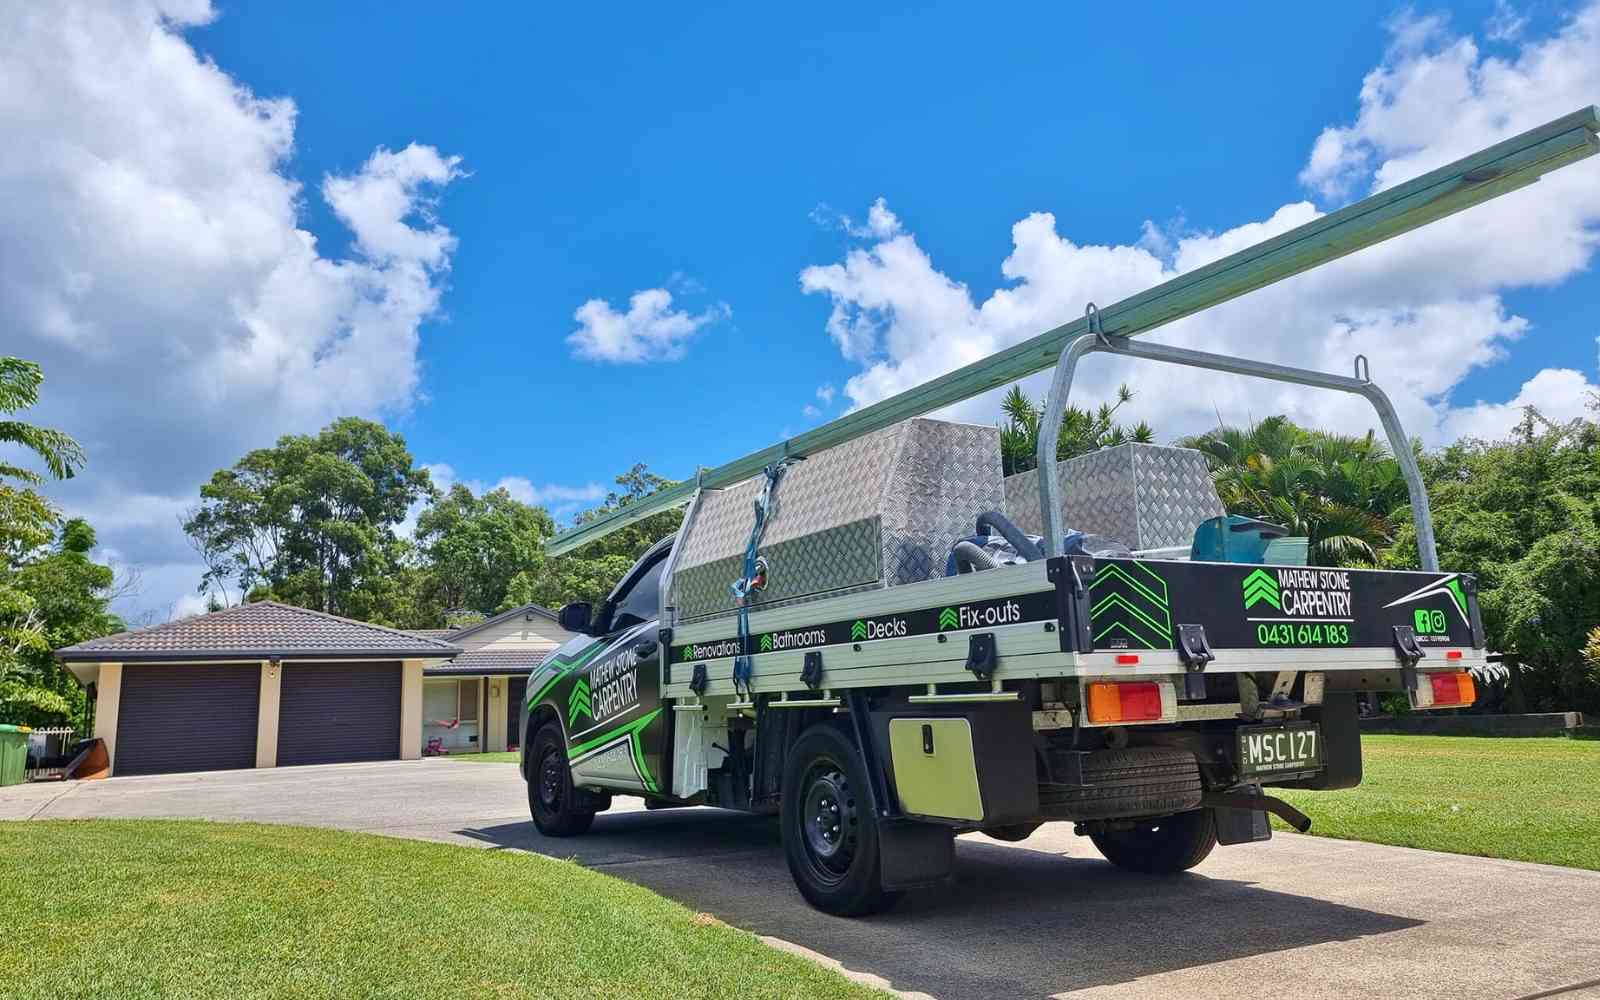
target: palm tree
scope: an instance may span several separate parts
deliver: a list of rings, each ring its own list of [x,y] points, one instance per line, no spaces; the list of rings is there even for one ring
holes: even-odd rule
[[[36,454],[52,476],[58,479],[72,478],[85,462],[85,455],[80,445],[65,432],[13,420],[0,420],[0,444],[18,445]],[[37,403],[43,378],[42,369],[38,364],[13,357],[0,356],[0,414],[14,414]],[[30,485],[43,483],[43,477],[29,469],[0,460],[0,477],[9,477]]]
[[[1113,418],[1116,411],[1135,395],[1125,384],[1118,388],[1116,404],[1103,404],[1094,411],[1069,406],[1064,414],[1057,449],[1057,460],[1061,461],[1107,447],[1130,442],[1153,443],[1153,430],[1142,421],[1130,429],[1116,423]],[[1037,461],[1037,450],[1044,405],[1028,398],[1017,386],[1013,386],[1001,402],[1008,423],[1001,427],[1001,443],[1004,475],[1009,475],[1035,468]]]
[[[1372,432],[1355,437],[1300,428],[1283,416],[1271,416],[1245,429],[1224,426],[1178,443],[1205,453],[1221,500],[1229,511],[1283,525],[1292,534],[1309,537],[1312,562],[1318,565],[1376,565],[1379,551],[1391,543],[1393,536],[1392,515],[1409,500],[1400,467]]]

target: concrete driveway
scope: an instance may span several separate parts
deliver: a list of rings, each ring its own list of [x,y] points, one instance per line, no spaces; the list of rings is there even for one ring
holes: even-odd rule
[[[169,816],[307,824],[567,857],[642,885],[888,989],[940,997],[1312,997],[1600,998],[1600,873],[1286,835],[1265,844],[1219,850],[1194,873],[1170,880],[1141,877],[1115,871],[1065,825],[1048,826],[1021,845],[1002,844],[974,834],[961,840],[955,885],[909,896],[890,914],[863,920],[836,919],[811,910],[792,889],[773,821],[702,808],[645,812],[638,800],[622,799],[582,839],[554,840],[539,836],[527,820],[524,788],[514,765],[430,760],[138,778],[0,789],[0,819]]]

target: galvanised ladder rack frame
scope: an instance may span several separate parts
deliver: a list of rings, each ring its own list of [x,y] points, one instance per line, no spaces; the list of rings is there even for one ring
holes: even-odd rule
[[[1429,501],[1417,460],[1396,411],[1386,393],[1371,379],[1366,357],[1356,355],[1354,378],[1164,345],[1134,342],[1122,337],[1091,337],[1077,338],[1061,353],[1049,392],[1035,454],[1047,553],[1061,553],[1065,531],[1058,489],[1056,456],[1061,426],[1077,364],[1086,354],[1101,352],[1352,393],[1364,397],[1375,407],[1408,489],[1418,545],[1421,570],[1435,572],[1439,569]]]
[[[653,514],[688,503],[695,490],[721,488],[747,479],[784,457],[802,457],[969,398],[1053,366],[1067,347],[1082,337],[1130,338],[1530,184],[1543,175],[1600,151],[1600,110],[1591,105],[1164,283],[1100,310],[1093,331],[1086,316],[800,435],[718,467],[562,533],[547,544],[548,554],[561,555]]]

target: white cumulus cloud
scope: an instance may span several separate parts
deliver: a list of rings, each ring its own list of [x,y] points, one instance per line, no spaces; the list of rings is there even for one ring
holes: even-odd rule
[[[652,288],[632,293],[626,312],[619,311],[603,299],[589,299],[573,313],[580,327],[566,338],[574,357],[586,360],[617,363],[634,363],[678,360],[684,356],[688,341],[706,325],[731,317],[731,309],[722,302],[697,314],[672,308],[673,296],[666,288]]]
[[[90,463],[82,476],[54,489],[58,502],[96,523],[104,546],[145,570],[145,591],[126,612],[169,608],[198,582],[201,570],[176,521],[209,473],[286,432],[311,431],[339,414],[402,414],[417,400],[421,379],[417,355],[421,326],[438,312],[456,240],[434,214],[438,192],[462,175],[459,159],[422,144],[375,150],[365,162],[327,177],[309,194],[291,173],[297,105],[289,98],[260,96],[192,48],[183,31],[217,16],[204,0],[105,0],[101,2],[0,5],[0,202],[0,319],[5,352],[39,360],[47,374],[43,402],[28,418],[67,429],[86,445]],[[300,221],[305,201],[321,197],[353,238],[349,255],[326,255]]]
[[[578,485],[556,484],[537,484],[523,476],[505,476],[492,483],[473,478],[461,479],[455,468],[447,463],[423,463],[434,485],[442,492],[447,492],[458,483],[480,496],[496,489],[504,489],[516,500],[525,504],[543,506],[559,521],[604,499],[608,491],[606,487],[594,482]],[[414,535],[417,519],[425,505],[419,502],[413,506],[397,530],[404,536]]]
[[[1435,443],[1468,428],[1491,438],[1509,431],[1520,403],[1453,405],[1450,394],[1473,370],[1503,360],[1514,344],[1537,333],[1500,298],[1507,289],[1557,284],[1588,266],[1600,241],[1600,166],[1589,160],[1545,178],[1537,185],[1155,331],[1159,341],[1329,371],[1349,372],[1355,354],[1369,357],[1373,376],[1389,389],[1411,432]],[[881,232],[854,230],[860,242],[839,261],[802,270],[801,288],[831,301],[826,329],[844,357],[861,366],[842,388],[852,407],[872,403],[1081,316],[1090,300],[1104,306],[1320,216],[1323,210],[1310,200],[1283,205],[1260,219],[1220,232],[1193,232],[1147,224],[1124,245],[1087,245],[1071,240],[1051,213],[1036,212],[1012,225],[1012,251],[999,267],[1007,283],[980,303],[965,284],[946,275],[901,221]],[[1311,151],[1302,181],[1326,198],[1381,189],[1590,103],[1600,91],[1600,5],[1590,4],[1545,38],[1526,38],[1512,59],[1484,56],[1471,37],[1450,34],[1440,19],[1396,20],[1391,49],[1363,82],[1356,121],[1326,129]],[[1283,412],[1314,426],[1365,429],[1375,421],[1362,400],[1101,356],[1083,364],[1076,398],[1105,399],[1118,382],[1128,381],[1139,395],[1130,410],[1172,437],[1213,425]],[[1532,398],[1560,388],[1560,412],[1590,384],[1584,373],[1549,371],[1531,380]],[[995,394],[953,408],[958,416],[995,419]],[[895,218],[881,200],[873,210]],[[1028,385],[1042,393],[1041,376]]]
[[[1517,395],[1509,401],[1498,403],[1480,401],[1472,405],[1453,408],[1446,417],[1445,424],[1448,438],[1503,439],[1509,430],[1521,422],[1530,406],[1551,424],[1565,424],[1584,415],[1595,398],[1596,386],[1580,371],[1564,369],[1543,369],[1523,384]]]

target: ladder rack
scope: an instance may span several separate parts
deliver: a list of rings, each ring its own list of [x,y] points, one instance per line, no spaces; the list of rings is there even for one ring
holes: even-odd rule
[[[764,467],[783,458],[806,456],[966,399],[1056,365],[1064,350],[1082,337],[1127,339],[1536,182],[1543,175],[1600,152],[1600,110],[1591,105],[1504,141],[1099,310],[1092,331],[1089,317],[1078,319],[797,436],[710,470],[557,535],[545,548],[551,556],[569,552],[653,514],[687,504],[696,490],[721,488],[757,475]]]

